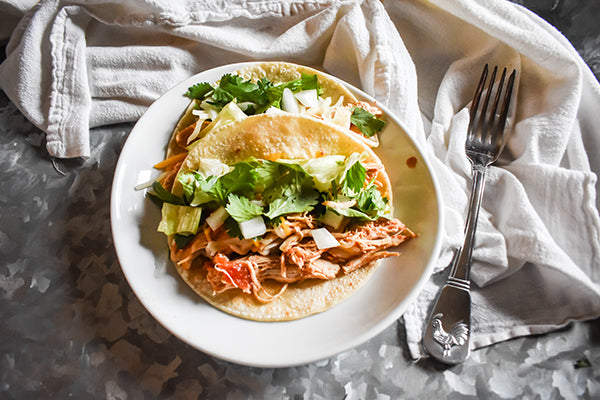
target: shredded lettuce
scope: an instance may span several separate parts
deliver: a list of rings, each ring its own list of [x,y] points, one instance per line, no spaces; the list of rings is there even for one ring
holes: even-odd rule
[[[233,100],[225,105],[211,122],[203,129],[196,133],[196,129],[192,135],[194,139],[197,137],[201,138],[213,131],[230,124],[239,121],[244,120],[247,116],[236,104]],[[186,149],[191,150],[199,141],[193,141]],[[199,129],[197,124],[195,127]]]
[[[335,180],[345,169],[345,157],[340,155],[331,155],[317,158],[303,161],[299,161],[306,172],[312,176],[315,182],[315,186],[319,191],[324,192],[328,191],[331,187],[331,182]]]
[[[162,217],[157,230],[168,235],[180,234],[181,235],[189,235],[196,234],[198,230],[202,212],[202,208],[168,203],[163,203],[161,211]]]

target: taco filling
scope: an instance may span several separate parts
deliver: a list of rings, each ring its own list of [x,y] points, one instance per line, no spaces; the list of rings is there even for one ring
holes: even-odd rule
[[[270,302],[286,291],[286,285],[308,279],[334,279],[382,258],[399,255],[396,251],[387,251],[415,235],[397,219],[392,218],[388,198],[382,196],[376,180],[383,165],[361,161],[361,154],[353,153],[348,156],[332,155],[306,160],[281,159],[274,161],[253,158],[229,165],[214,159],[201,159],[197,170],[181,170],[176,179],[184,190],[179,197],[159,183],[154,183],[154,192],[149,195],[162,206],[162,217],[158,230],[168,235],[171,259],[178,267],[188,270],[198,262],[206,271],[206,277],[215,294],[231,290],[240,290],[261,302]],[[262,284],[267,280],[279,282],[284,285],[275,293],[270,293]]]

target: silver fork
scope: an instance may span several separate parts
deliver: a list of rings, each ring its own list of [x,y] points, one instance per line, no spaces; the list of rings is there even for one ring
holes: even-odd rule
[[[448,364],[456,364],[466,360],[470,352],[470,318],[471,312],[470,279],[471,260],[480,205],[483,196],[486,170],[488,166],[497,160],[503,148],[505,127],[512,95],[516,71],[512,72],[505,86],[506,68],[502,72],[499,82],[495,84],[498,67],[494,67],[488,84],[488,65],[486,64],[474,96],[470,111],[470,120],[465,149],[472,166],[473,181],[463,245],[456,253],[452,261],[449,276],[433,307],[425,329],[423,344],[428,353],[433,357]]]

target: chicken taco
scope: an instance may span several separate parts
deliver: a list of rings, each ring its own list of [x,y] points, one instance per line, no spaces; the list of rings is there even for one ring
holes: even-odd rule
[[[328,309],[359,289],[368,279],[383,258],[399,255],[396,247],[417,235],[392,215],[392,195],[390,181],[382,163],[369,146],[333,123],[297,114],[263,114],[246,117],[213,130],[197,140],[178,166],[170,165],[148,193],[161,206],[162,218],[157,229],[167,235],[171,259],[182,278],[192,289],[212,305],[228,313],[244,318],[261,321],[277,321],[297,319]]]
[[[299,114],[327,121],[339,126],[371,147],[378,146],[378,134],[385,125],[381,110],[374,104],[358,100],[344,85],[331,76],[312,68],[291,63],[281,62],[264,62],[249,65],[235,72],[223,75],[218,82],[199,82],[191,86],[185,94],[191,101],[174,129],[168,148],[168,157],[180,155],[179,160],[194,146],[194,142],[213,130],[251,115],[281,113]]]

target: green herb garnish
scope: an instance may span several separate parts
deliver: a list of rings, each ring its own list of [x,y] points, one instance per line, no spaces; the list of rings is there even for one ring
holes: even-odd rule
[[[213,87],[210,83],[206,82],[199,83],[191,86],[185,94],[187,97],[201,101],[205,100],[219,111],[222,108],[228,103],[235,99],[238,103],[252,103],[245,111],[248,115],[261,113],[270,107],[282,108],[280,104],[284,89],[288,88],[295,93],[304,90],[317,89],[317,94],[322,94],[322,90],[319,85],[317,75],[309,75],[303,73],[299,79],[292,81],[275,85],[271,81],[264,77],[256,82],[249,80],[244,80],[241,76],[230,74],[226,74],[221,77],[219,84]]]
[[[385,122],[369,112],[360,107],[352,107],[352,114],[350,119],[352,124],[353,124],[362,132],[365,137],[370,137],[381,131],[385,125]]]

